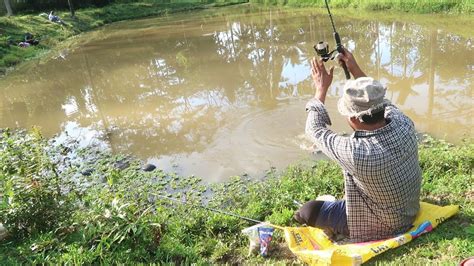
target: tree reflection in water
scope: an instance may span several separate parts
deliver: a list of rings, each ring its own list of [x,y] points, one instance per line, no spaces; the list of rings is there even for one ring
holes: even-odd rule
[[[33,63],[0,81],[2,92],[0,96],[1,126],[16,127],[41,126],[47,135],[59,133],[70,121],[103,133],[104,139],[114,150],[131,152],[145,158],[179,154],[201,153],[222,137],[222,129],[261,109],[270,112],[296,104],[302,105],[313,93],[309,73],[309,59],[314,56],[312,45],[323,38],[332,44],[332,32],[326,14],[304,10],[233,9],[180,15],[163,19],[151,19],[118,24],[101,30],[101,36],[72,51],[65,60],[52,60],[45,64]],[[379,79],[389,87],[388,97],[402,108],[416,122],[418,129],[456,142],[465,134],[471,134],[472,92],[474,55],[472,41],[441,27],[427,26],[403,20],[387,22],[370,19],[352,19],[340,16],[337,26],[345,44],[352,50],[367,73]],[[330,97],[340,95],[344,75],[339,69]],[[282,146],[289,150],[298,150],[297,144],[288,142]],[[298,123],[280,121],[294,128]],[[295,120],[305,119],[302,111]],[[343,119],[334,119],[335,124],[344,123]]]

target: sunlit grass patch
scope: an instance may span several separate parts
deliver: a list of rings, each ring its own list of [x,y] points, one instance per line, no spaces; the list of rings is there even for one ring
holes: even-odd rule
[[[276,232],[269,260],[256,256],[247,257],[247,240],[239,231],[252,224],[237,218],[212,212],[188,205],[174,204],[153,195],[171,196],[195,204],[202,204],[255,219],[289,226],[296,225],[291,216],[296,208],[292,200],[303,202],[312,199],[321,194],[332,194],[338,197],[343,197],[343,181],[340,168],[334,163],[326,161],[318,161],[309,166],[290,165],[284,172],[269,171],[265,178],[258,180],[245,177],[234,177],[228,182],[213,184],[204,184],[198,176],[183,177],[161,171],[147,172],[140,171],[140,162],[127,156],[117,155],[92,147],[76,149],[74,142],[57,146],[42,137],[38,130],[28,135],[5,132],[0,139],[0,186],[3,199],[0,204],[0,221],[14,233],[7,241],[0,242],[0,264],[100,264],[168,262],[176,264],[205,263],[264,263],[281,264],[298,262],[286,247],[281,232]],[[454,264],[469,256],[474,248],[474,209],[472,197],[472,165],[474,158],[472,141],[466,141],[464,145],[455,146],[428,137],[420,147],[420,161],[425,177],[421,200],[443,205],[459,204],[461,209],[459,214],[441,224],[432,232],[396,249],[387,252],[371,260],[369,264],[397,265]],[[39,209],[51,214],[56,213],[61,218],[47,224],[35,223],[43,214]],[[119,170],[114,166],[116,162],[128,160],[130,168]],[[50,205],[38,204],[38,196],[49,196]],[[91,169],[91,175],[83,175],[84,169]],[[70,165],[66,167],[59,162],[70,160]],[[65,208],[47,208],[59,204]]]

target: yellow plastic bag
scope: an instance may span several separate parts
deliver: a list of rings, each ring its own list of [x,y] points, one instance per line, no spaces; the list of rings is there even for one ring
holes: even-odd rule
[[[328,237],[322,230],[311,227],[289,227],[279,228],[284,230],[286,241],[290,249],[300,260],[311,265],[359,265],[380,254],[390,249],[395,248],[409,242],[414,239],[423,234],[429,232],[439,224],[455,214],[459,211],[459,206],[452,205],[443,207],[422,202],[420,206],[420,211],[414,223],[414,226],[406,233],[390,239],[369,242],[339,245],[331,241]]]

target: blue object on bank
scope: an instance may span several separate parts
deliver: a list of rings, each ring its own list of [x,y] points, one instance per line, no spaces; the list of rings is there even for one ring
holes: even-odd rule
[[[268,254],[269,249],[271,240],[272,240],[272,236],[274,231],[274,228],[270,227],[259,227],[258,229],[260,244],[260,252],[261,256],[266,257]]]

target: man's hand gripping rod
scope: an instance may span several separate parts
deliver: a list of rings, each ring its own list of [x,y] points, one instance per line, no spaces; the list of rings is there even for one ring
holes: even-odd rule
[[[326,7],[328,12],[333,29],[333,33],[336,43],[336,48],[338,53],[344,54],[344,51],[339,34],[337,33],[329,7],[327,0],[325,0]],[[346,78],[346,79],[350,79],[351,77],[346,65],[344,61],[340,61],[340,63],[344,71]]]

